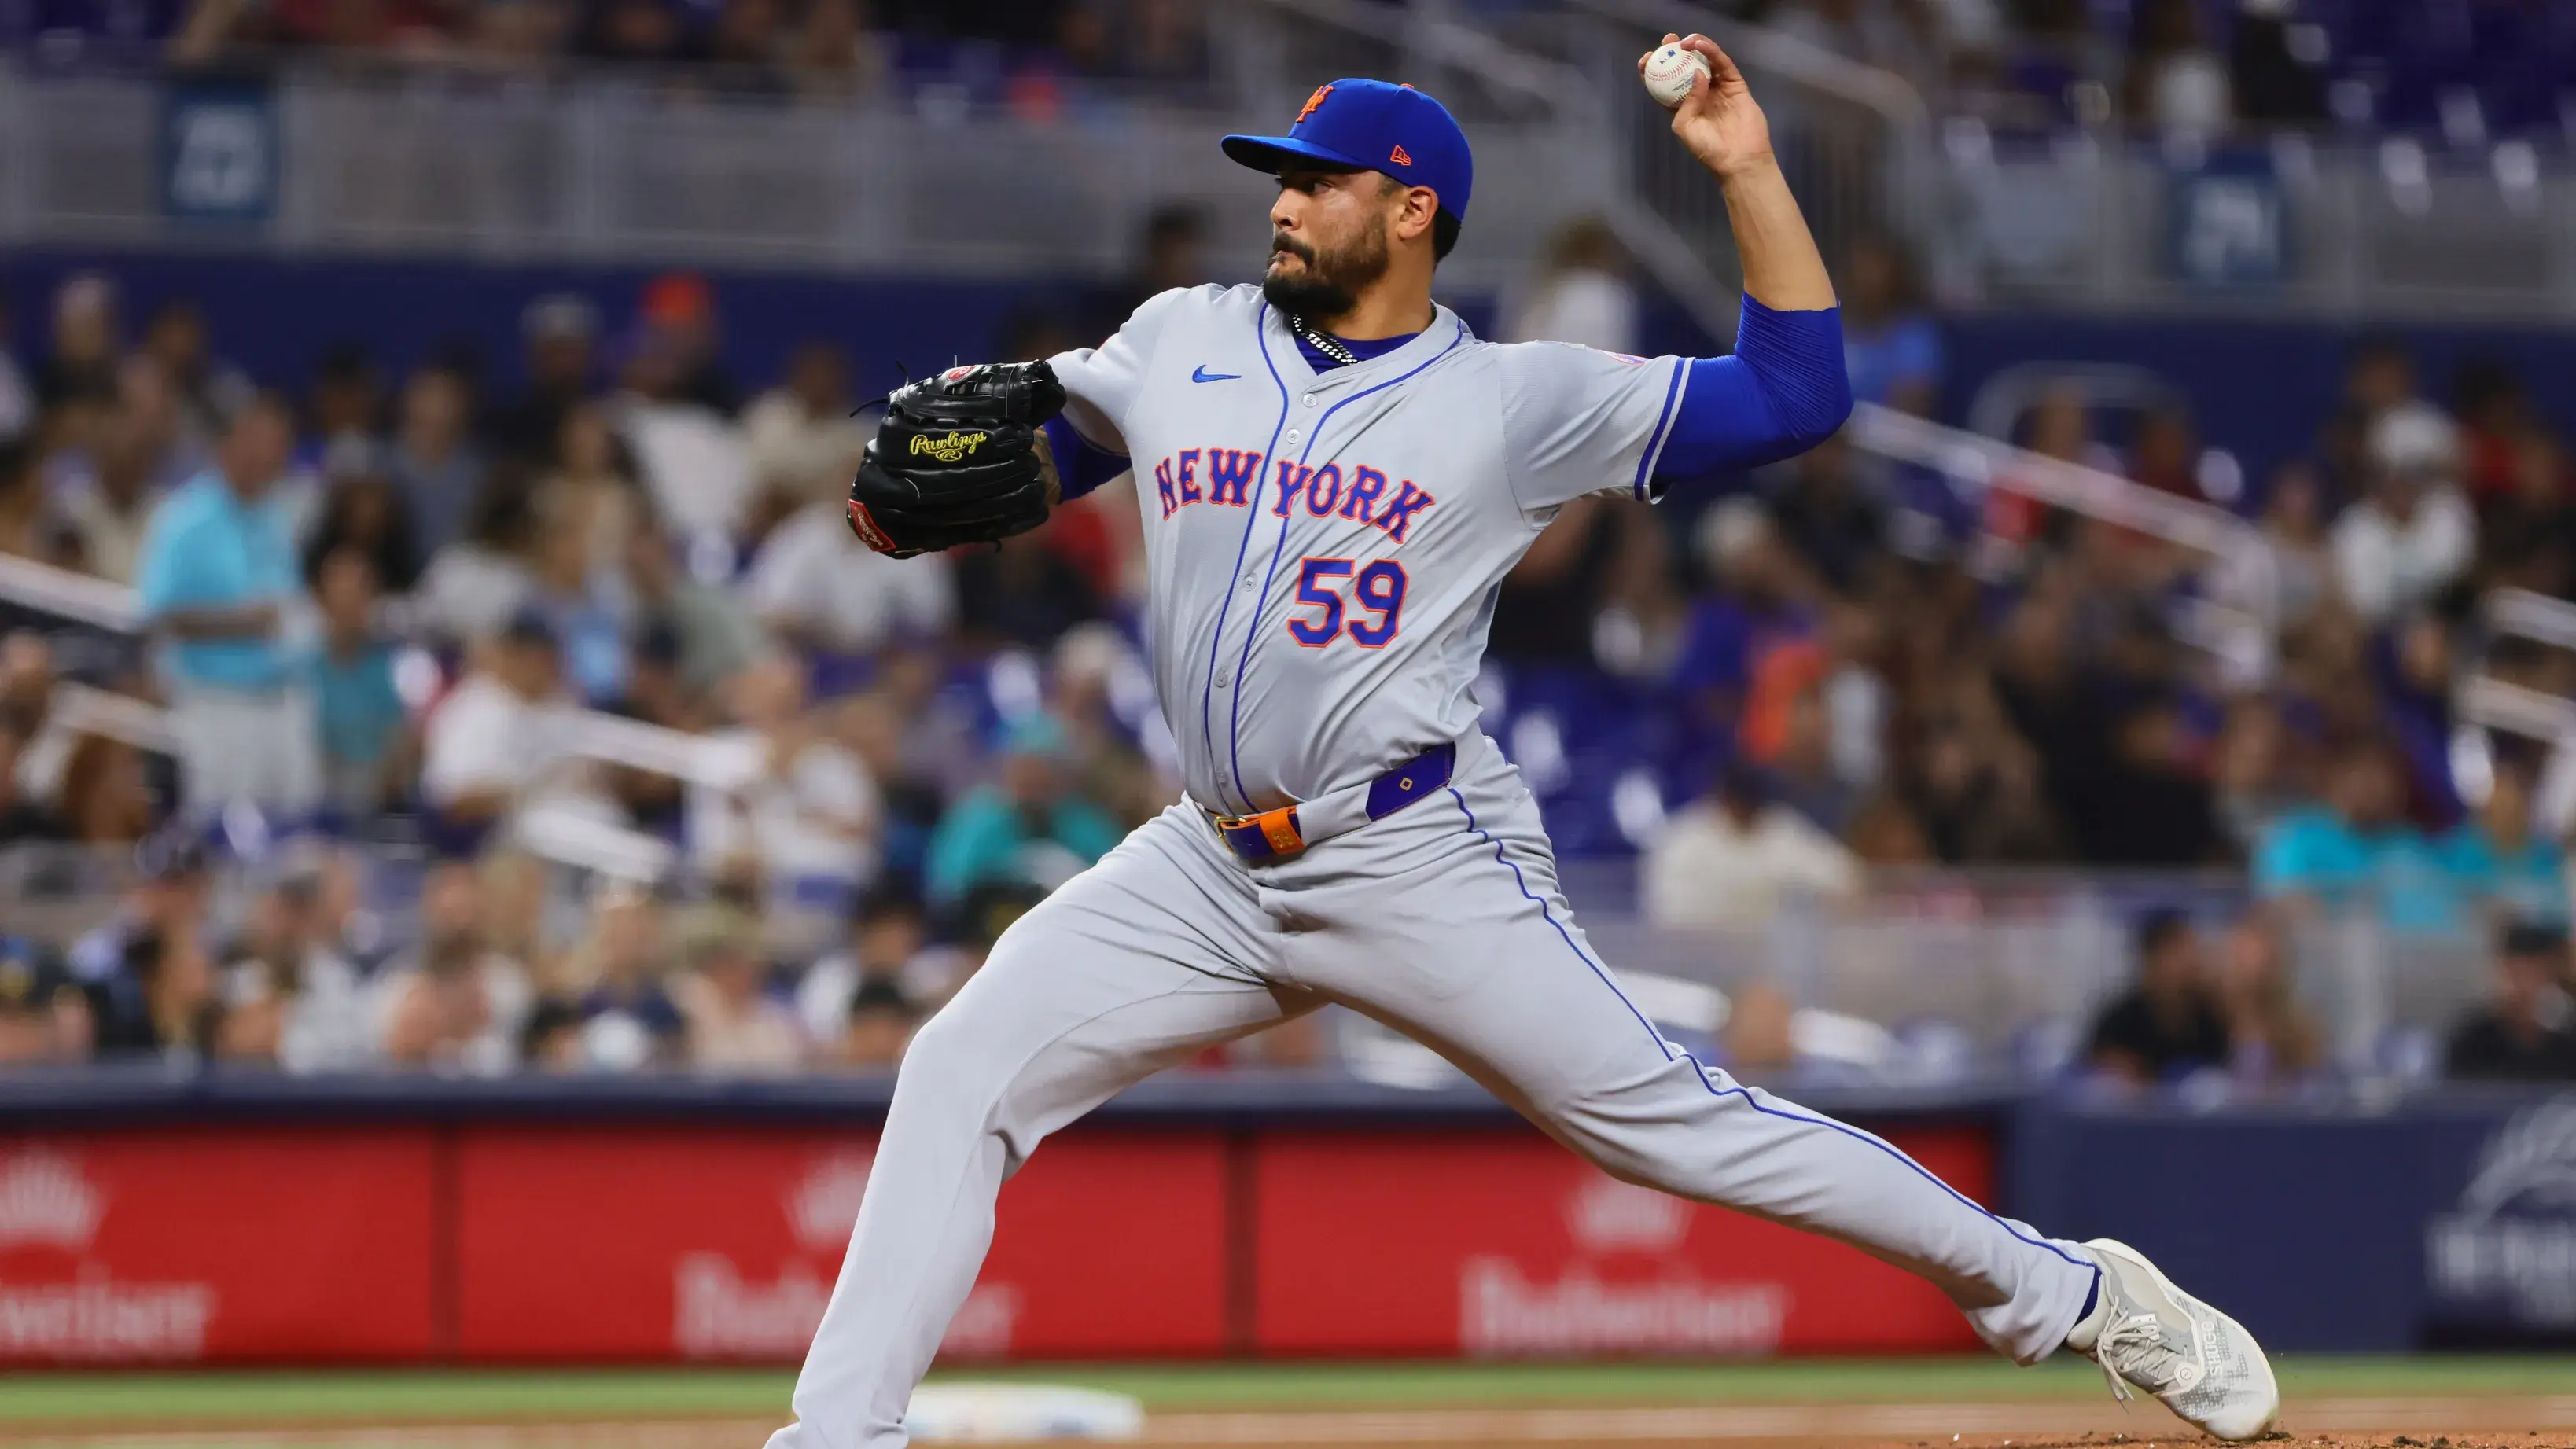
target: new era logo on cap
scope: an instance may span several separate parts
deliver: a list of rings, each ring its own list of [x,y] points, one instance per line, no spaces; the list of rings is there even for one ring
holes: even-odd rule
[[[1401,144],[1393,147],[1390,158],[1391,164],[1409,167],[1413,164],[1411,158]]]

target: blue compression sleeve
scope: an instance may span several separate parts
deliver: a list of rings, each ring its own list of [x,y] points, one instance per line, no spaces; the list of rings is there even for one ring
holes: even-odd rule
[[[1682,401],[1658,462],[1653,484],[1657,497],[1668,480],[1744,470],[1805,451],[1831,436],[1848,416],[1853,405],[1844,358],[1838,308],[1809,311],[1774,311],[1748,296],[1743,299],[1736,349],[1732,356],[1692,360]]]
[[[1095,446],[1084,439],[1068,419],[1060,414],[1040,426],[1047,439],[1059,473],[1060,501],[1070,502],[1089,493],[1129,468],[1130,459]]]

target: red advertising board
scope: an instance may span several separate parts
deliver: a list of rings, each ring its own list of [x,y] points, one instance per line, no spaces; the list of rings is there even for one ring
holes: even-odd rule
[[[821,1315],[873,1164],[874,1134],[779,1128],[493,1125],[99,1131],[0,1138],[0,1363],[797,1360]],[[1003,1191],[993,1249],[942,1350],[954,1357],[1212,1356],[1220,1353],[1582,1356],[1951,1349],[1974,1341],[1946,1299],[1910,1276],[1827,1241],[1614,1182],[1534,1132],[1348,1129],[1251,1133],[1079,1131],[1047,1144]],[[1986,1201],[1994,1175],[1991,1138],[1968,1129],[1897,1134],[1896,1141],[1964,1192]]]
[[[489,1127],[468,1132],[459,1147],[457,1352],[478,1360],[799,1360],[822,1312],[873,1164],[874,1135],[797,1130]],[[1210,1356],[1223,1348],[1226,1233],[1224,1151],[1216,1134],[1086,1134],[1048,1143],[1003,1190],[993,1250],[942,1351],[957,1357]]]
[[[1837,1243],[1615,1181],[1538,1134],[1370,1131],[1264,1133],[1256,1150],[1255,1347],[1261,1353],[1568,1357],[1948,1350],[1975,1346],[1973,1333],[1945,1297],[1927,1283]],[[1989,1202],[1994,1168],[1990,1136],[1965,1130],[1897,1133],[1891,1139],[1965,1194]]]
[[[419,1360],[435,1348],[432,1143],[427,1130],[370,1128],[101,1132],[0,1138],[0,1364]]]

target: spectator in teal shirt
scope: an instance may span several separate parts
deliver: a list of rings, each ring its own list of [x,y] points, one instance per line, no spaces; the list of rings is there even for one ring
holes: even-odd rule
[[[949,810],[931,835],[924,885],[935,905],[953,906],[977,886],[992,883],[1027,883],[1050,891],[1116,846],[1123,833],[1105,808],[1073,793],[1065,764],[1071,741],[1060,723],[1041,713],[1005,725],[1000,743],[1000,778],[967,794]]]
[[[373,561],[356,546],[343,546],[320,559],[314,588],[322,619],[322,642],[311,664],[327,803],[353,820],[373,817],[396,797],[399,781],[409,773],[410,748],[406,709],[394,682],[394,648],[374,632],[373,617],[379,590]]]
[[[2476,816],[2455,827],[2440,843],[2444,861],[2464,892],[2487,907],[2495,918],[2563,928],[2570,922],[2565,853],[2557,842],[2533,833],[2531,814],[2531,785],[2526,771],[2518,765],[2498,763],[2487,800]]]
[[[293,814],[310,808],[320,796],[319,756],[311,701],[299,677],[300,658],[281,636],[303,593],[289,508],[278,492],[293,446],[293,419],[282,399],[262,392],[235,413],[220,444],[217,466],[174,490],[147,523],[137,567],[137,588],[155,632],[169,642],[165,657],[183,766],[182,791],[191,810],[202,812],[241,801]]]
[[[2390,928],[2408,932],[2443,933],[2469,925],[2468,898],[2434,844],[2400,817],[2397,776],[2385,752],[2373,745],[2348,751],[2332,768],[2325,805],[2289,810],[2267,827],[2257,842],[2252,863],[2257,892],[2266,898],[2310,902],[2328,909],[2371,907]]]

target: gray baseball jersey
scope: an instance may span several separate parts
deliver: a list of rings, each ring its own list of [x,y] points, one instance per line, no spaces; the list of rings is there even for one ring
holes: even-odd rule
[[[1156,680],[1192,798],[1224,812],[1267,809],[1357,783],[1474,728],[1479,710],[1471,695],[1498,584],[1564,502],[1595,492],[1643,493],[1687,380],[1687,359],[1640,360],[1560,343],[1495,344],[1479,340],[1445,307],[1419,336],[1388,354],[1317,374],[1259,288],[1204,286],[1154,297],[1106,344],[1053,358],[1085,437],[1130,457],[1144,518],[1149,625]]]
[[[1155,671],[1190,793],[1011,926],[977,975],[910,1043],[845,1261],[772,1449],[896,1449],[906,1406],[983,1262],[1001,1184],[1047,1136],[1145,1075],[1330,1002],[1352,1006],[1430,1045],[1611,1175],[1824,1233],[1921,1274],[1948,1293],[1988,1343],[2026,1363],[2055,1351],[2089,1298],[2097,1268],[2080,1249],[1984,1211],[1882,1140],[1742,1085],[1667,1040],[1586,942],[1565,904],[1534,799],[1476,723],[1471,695],[1497,583],[1561,505],[1588,492],[1645,491],[1685,382],[1684,360],[1637,361],[1565,345],[1482,344],[1445,308],[1423,334],[1381,357],[1317,374],[1255,289],[1209,287],[1158,296],[1106,345],[1055,359],[1083,435],[1131,457],[1143,507]],[[1248,862],[1225,847],[1205,811],[1267,810],[1359,784],[1431,746],[1455,743],[1454,777],[1394,812],[1274,861]]]

